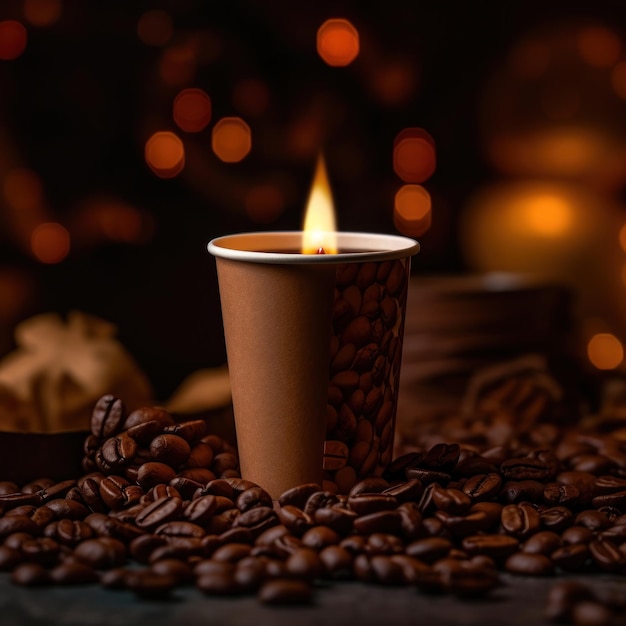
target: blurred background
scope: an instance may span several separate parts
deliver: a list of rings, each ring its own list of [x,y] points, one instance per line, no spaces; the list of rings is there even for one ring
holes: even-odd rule
[[[0,6],[0,358],[15,348],[15,325],[37,313],[79,310],[114,323],[118,336],[150,378],[157,398],[166,398],[192,371],[225,363],[215,268],[205,244],[217,235],[250,230],[299,229],[318,153],[323,152],[332,186],[339,229],[406,234],[418,238],[423,248],[413,264],[413,275],[489,272],[527,272],[571,287],[589,366],[604,371],[620,371],[626,334],[626,4],[620,1],[404,2],[328,2],[167,0],[159,1],[3,0]]]

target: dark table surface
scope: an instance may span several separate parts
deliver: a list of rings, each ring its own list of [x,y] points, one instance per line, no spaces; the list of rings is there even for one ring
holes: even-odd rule
[[[334,583],[316,590],[315,599],[311,606],[297,607],[268,607],[260,605],[254,597],[226,598],[207,597],[193,588],[177,589],[171,599],[162,601],[139,600],[131,592],[106,590],[95,585],[76,587],[24,588],[11,585],[8,574],[0,574],[0,625],[5,626],[119,626],[139,624],[154,626],[177,624],[184,626],[206,625],[241,626],[245,625],[262,626],[316,626],[351,625],[358,626],[420,624],[431,626],[484,624],[514,626],[549,626],[544,614],[547,593],[557,578],[532,578],[502,575],[502,585],[483,600],[461,600],[448,595],[435,596],[423,594],[411,588],[383,587],[350,582]],[[588,577],[570,577],[596,586],[606,586],[624,591],[624,578],[605,575]]]

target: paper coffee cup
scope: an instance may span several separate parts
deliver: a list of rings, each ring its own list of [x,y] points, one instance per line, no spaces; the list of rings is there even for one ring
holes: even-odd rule
[[[382,263],[400,258],[407,259],[420,248],[416,241],[402,237],[356,233],[338,233],[339,254],[308,255],[299,253],[302,236],[300,232],[248,233],[223,237],[210,241],[208,248],[216,260],[241,474],[245,478],[259,484],[275,498],[295,485],[313,482],[321,483],[324,477],[324,450],[327,433],[327,419],[331,349],[338,268],[347,264]]]

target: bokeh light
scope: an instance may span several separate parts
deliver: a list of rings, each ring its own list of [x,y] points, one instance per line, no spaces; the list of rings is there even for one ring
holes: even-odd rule
[[[147,11],[141,15],[137,23],[137,34],[141,42],[150,46],[161,46],[168,42],[171,38],[173,33],[173,26],[171,18],[164,10],[157,9]]]
[[[416,87],[417,71],[409,61],[404,59],[394,60],[382,64],[370,73],[370,79],[372,90],[377,99],[383,104],[387,106],[396,106],[404,104],[414,94]]]
[[[23,13],[24,19],[32,25],[38,27],[49,27],[56,23],[60,18],[62,11],[62,7],[61,0],[24,0],[23,7]]]
[[[335,18],[325,21],[319,28],[317,34],[317,43],[316,47],[319,55],[328,65],[338,67],[347,66],[355,60],[359,53],[360,46],[358,30],[347,20],[342,18]]]
[[[393,154],[393,167],[396,174],[406,183],[421,183],[425,181],[434,173],[436,166],[436,159],[434,141],[430,135],[422,128],[407,128],[398,133],[394,141]]]
[[[50,264],[60,263],[68,254],[70,249],[70,235],[66,228],[60,224],[55,222],[45,222],[38,225],[33,231],[31,237],[31,249],[34,256],[43,263]]]
[[[254,186],[246,193],[244,203],[246,213],[251,220],[257,223],[266,224],[273,222],[282,214],[285,209],[285,198],[283,193],[277,185],[270,183],[265,183]]]
[[[526,204],[522,216],[527,226],[528,230],[538,235],[548,237],[557,237],[561,236],[569,230],[573,221],[572,209],[566,198],[556,195],[545,194],[543,195],[538,195],[530,202]]]
[[[25,50],[27,42],[27,32],[25,27],[19,22],[15,20],[4,20],[0,22],[0,60],[13,60],[20,56]]]
[[[185,164],[185,152],[183,143],[179,137],[174,133],[169,131],[160,131],[153,134],[146,143],[145,148],[145,160],[148,165],[156,175],[162,178],[173,178],[181,172]]]
[[[252,146],[251,131],[247,123],[239,117],[224,117],[217,122],[213,128],[212,135],[212,148],[217,157],[225,162],[232,163],[238,162],[245,158],[250,151]]]
[[[5,200],[8,206],[17,211],[27,211],[31,212],[42,206],[43,202],[43,188],[41,180],[37,173],[27,168],[16,168],[9,171],[6,175],[2,183],[2,189]]]
[[[398,231],[407,236],[415,237],[423,235],[430,227],[432,220],[432,203],[430,195],[426,189],[420,185],[410,184],[401,187],[395,195],[393,218],[394,224]]]
[[[166,85],[173,86],[186,85],[194,79],[197,67],[197,54],[195,48],[189,45],[179,45],[165,49],[160,60],[159,69],[160,75],[163,81]]]
[[[210,97],[201,89],[197,88],[188,88],[183,90],[176,96],[173,106],[173,118],[177,125],[183,130],[187,132],[200,132],[208,125],[211,119],[212,109],[212,105]]]
[[[578,50],[581,57],[588,65],[598,68],[606,68],[611,66],[619,60],[622,46],[620,39],[616,33],[609,28],[598,26],[584,28],[580,34],[578,40]]]
[[[233,103],[238,111],[247,116],[256,117],[262,115],[268,108],[270,101],[270,92],[267,86],[262,80],[251,78],[239,81],[234,87],[233,92]]]
[[[596,333],[589,341],[587,347],[587,355],[592,365],[601,370],[611,370],[616,368],[622,363],[624,356],[623,346],[620,340],[612,334],[608,333]]]

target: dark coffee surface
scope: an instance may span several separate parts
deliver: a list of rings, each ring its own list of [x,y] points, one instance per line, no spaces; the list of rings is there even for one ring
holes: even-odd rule
[[[148,602],[139,599],[130,591],[111,592],[97,586],[24,589],[10,585],[8,574],[0,574],[0,612],[2,626],[72,626],[76,625],[121,626],[139,624],[154,626],[181,624],[192,626],[203,624],[274,626],[326,626],[352,624],[363,626],[418,624],[441,626],[485,624],[516,626],[548,626],[549,622],[544,615],[549,586],[558,579],[551,579],[547,585],[545,579],[503,576],[503,586],[493,592],[489,599],[463,601],[446,594],[440,596],[424,595],[410,588],[383,587],[351,582],[335,583],[318,595],[311,606],[277,608],[262,606],[253,597],[209,598],[193,588],[178,588],[169,600]],[[568,577],[567,580],[582,580],[595,588],[616,589],[624,582],[617,576],[597,575],[592,577]]]

